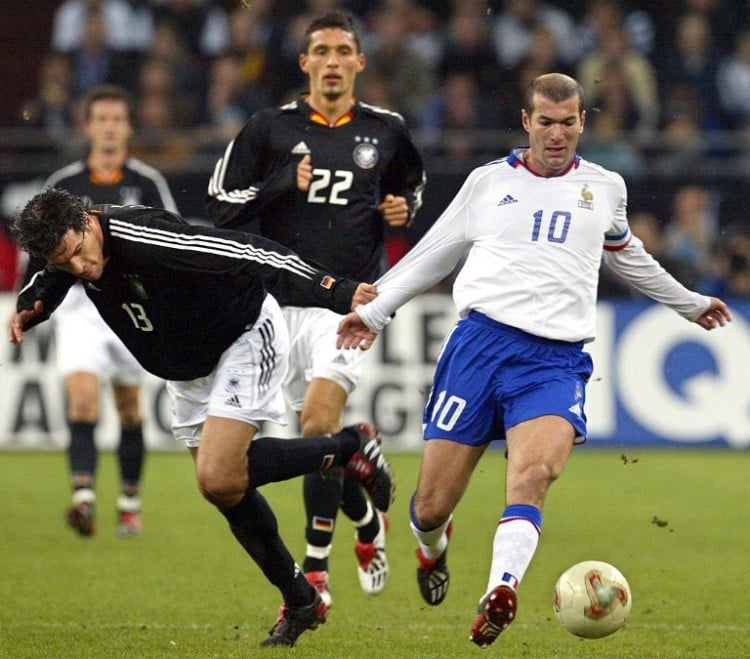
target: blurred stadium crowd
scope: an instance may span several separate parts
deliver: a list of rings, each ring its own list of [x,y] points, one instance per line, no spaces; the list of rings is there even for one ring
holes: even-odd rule
[[[47,172],[81,154],[86,147],[80,130],[85,91],[102,81],[122,85],[133,94],[137,132],[131,152],[166,173],[196,172],[206,181],[217,156],[255,110],[294,98],[306,82],[297,65],[303,31],[311,19],[337,7],[352,11],[361,23],[368,66],[359,77],[357,93],[363,101],[398,111],[405,117],[426,160],[429,196],[434,171],[463,176],[475,165],[504,154],[511,146],[525,142],[520,130],[520,106],[526,84],[538,74],[554,70],[568,73],[581,80],[587,97],[588,117],[580,154],[622,174],[630,184],[633,227],[652,252],[683,282],[701,291],[729,297],[750,295],[750,213],[745,191],[750,170],[750,0],[366,0],[62,0],[52,14],[49,45],[36,72],[36,93],[19,101],[13,123],[18,130],[36,128],[36,140],[3,140],[6,158],[43,160]],[[604,274],[601,295],[633,296]],[[655,189],[660,176],[671,184]]]

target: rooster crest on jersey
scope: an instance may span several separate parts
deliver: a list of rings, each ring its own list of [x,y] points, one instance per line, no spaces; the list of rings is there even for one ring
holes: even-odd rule
[[[581,194],[581,198],[578,202],[578,207],[583,208],[590,210],[594,210],[593,193],[590,191],[587,183],[585,183],[582,189]]]

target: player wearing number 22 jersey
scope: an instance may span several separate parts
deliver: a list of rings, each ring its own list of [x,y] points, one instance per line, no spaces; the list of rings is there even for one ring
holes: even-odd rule
[[[215,226],[251,230],[288,247],[304,258],[315,260],[335,274],[370,283],[386,270],[383,215],[377,210],[384,191],[406,197],[412,217],[420,207],[425,176],[420,155],[413,144],[403,119],[398,114],[358,102],[332,127],[301,98],[282,107],[265,109],[255,114],[228,147],[216,166],[209,183],[207,207]],[[313,177],[306,195],[297,190],[297,164],[307,154],[312,155]],[[273,290],[281,305],[285,304],[281,291]]]

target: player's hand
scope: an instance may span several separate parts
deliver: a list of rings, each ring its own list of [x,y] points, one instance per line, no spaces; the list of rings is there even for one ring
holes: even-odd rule
[[[33,309],[21,311],[14,314],[11,318],[9,326],[10,342],[13,344],[20,344],[24,338],[24,333],[23,328],[28,322],[42,313],[43,307],[41,300],[37,300],[34,304]]]
[[[312,170],[310,154],[306,154],[300,161],[297,166],[297,186],[300,191],[308,191],[312,177]]]
[[[722,300],[712,297],[710,305],[707,309],[695,322],[706,330],[711,330],[717,327],[722,327],[732,320],[732,315],[727,306]]]
[[[372,284],[362,282],[359,283],[352,299],[352,303],[351,310],[354,310],[359,304],[366,304],[377,297],[377,288]]]
[[[358,348],[364,350],[369,349],[375,341],[377,334],[363,323],[356,311],[353,311],[348,314],[340,321],[337,332],[337,349],[354,349]]]
[[[382,213],[385,221],[389,226],[396,227],[402,227],[407,225],[409,221],[409,208],[405,197],[388,194],[382,203],[378,206],[378,210]]]

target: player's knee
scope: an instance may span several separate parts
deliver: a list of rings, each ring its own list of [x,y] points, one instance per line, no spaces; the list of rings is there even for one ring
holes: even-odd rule
[[[439,496],[421,497],[415,495],[413,502],[413,513],[420,528],[427,529],[435,528],[445,522],[453,511],[451,503]]]
[[[89,398],[83,398],[73,399],[69,400],[67,413],[69,422],[97,423],[98,419],[99,411],[97,402]]]
[[[198,488],[204,498],[214,505],[224,508],[231,504],[247,490],[248,484],[247,474],[243,474],[218,468],[214,465],[199,464],[196,471]]]

